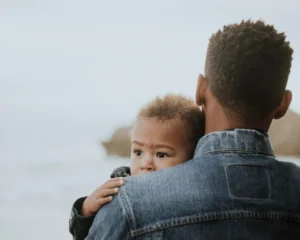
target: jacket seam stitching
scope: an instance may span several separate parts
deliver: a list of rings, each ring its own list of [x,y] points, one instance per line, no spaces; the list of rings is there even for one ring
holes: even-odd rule
[[[124,213],[125,217],[127,220],[131,229],[136,229],[136,223],[133,211],[129,202],[129,201],[128,197],[126,193],[126,189],[124,185],[123,190],[124,191],[120,191],[118,195],[119,195],[119,202]]]
[[[232,148],[234,149],[225,149],[213,150],[200,153],[196,153],[194,158],[196,158],[200,157],[204,155],[212,154],[227,153],[236,153],[244,155],[262,155],[271,157],[275,157],[276,156],[272,153],[266,152],[258,152],[254,150],[252,151],[248,150],[244,150],[240,149],[241,150],[236,149]]]
[[[219,220],[245,219],[259,219],[270,220],[285,221],[294,222],[300,225],[300,214],[293,214],[278,212],[272,212],[242,211],[239,212],[235,210],[233,211],[211,212],[199,215],[187,216],[177,218],[173,218],[169,220],[165,221],[161,221],[154,224],[150,226],[146,226],[135,230],[131,230],[132,237],[134,237],[159,230],[162,230],[166,228],[190,224],[210,221]]]

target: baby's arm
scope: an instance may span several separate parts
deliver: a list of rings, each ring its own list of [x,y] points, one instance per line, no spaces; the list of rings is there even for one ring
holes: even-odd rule
[[[74,204],[72,208],[71,216],[69,224],[69,229],[75,240],[83,240],[88,234],[89,229],[91,226],[95,216],[98,210],[105,204],[111,201],[113,195],[119,192],[119,187],[124,184],[124,178],[113,178],[108,181],[97,189],[87,197],[78,199]]]
[[[91,226],[95,217],[95,216],[86,217],[82,216],[81,210],[83,202],[88,197],[82,197],[75,201],[75,202],[72,207],[70,220],[69,221],[69,230],[72,235],[74,240],[83,240],[88,234],[89,229]]]

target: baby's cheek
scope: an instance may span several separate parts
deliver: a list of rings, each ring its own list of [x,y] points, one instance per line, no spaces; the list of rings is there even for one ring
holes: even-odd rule
[[[161,159],[157,161],[156,160],[155,169],[157,170],[171,167],[177,165],[176,162],[176,160],[172,158],[170,158],[163,160]]]
[[[140,168],[138,162],[133,160],[132,158],[130,164],[131,164],[130,169],[131,167],[131,176],[136,176],[140,174]]]
[[[168,161],[168,167],[172,167],[180,164],[187,161],[188,160],[187,156],[178,156],[175,158],[169,160],[171,161]]]
[[[138,171],[136,169],[132,168],[131,169],[131,176],[137,176],[138,175]]]

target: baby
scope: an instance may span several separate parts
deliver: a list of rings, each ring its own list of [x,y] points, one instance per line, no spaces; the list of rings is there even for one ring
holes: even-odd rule
[[[162,98],[158,97],[140,110],[130,134],[131,144],[130,170],[123,166],[114,171],[111,177],[114,177],[98,188],[86,198],[78,199],[75,203],[72,210],[72,216],[70,220],[70,231],[76,240],[85,238],[96,214],[103,205],[109,202],[113,199],[113,195],[119,193],[119,187],[124,184],[124,178],[119,176],[123,176],[130,175],[135,176],[178,165],[192,159],[196,145],[200,137],[204,136],[204,118],[198,106],[191,100],[180,95],[173,95],[169,94]]]

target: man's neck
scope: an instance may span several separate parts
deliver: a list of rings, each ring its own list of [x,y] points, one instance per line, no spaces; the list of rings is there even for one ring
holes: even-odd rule
[[[220,106],[216,101],[216,103],[205,106],[205,134],[206,134],[217,131],[223,131],[231,129],[241,128],[246,129],[253,129],[258,130],[264,132],[268,132],[270,126],[272,121],[272,118],[267,118],[252,120],[242,120],[237,116],[233,114],[226,114],[222,106]]]

